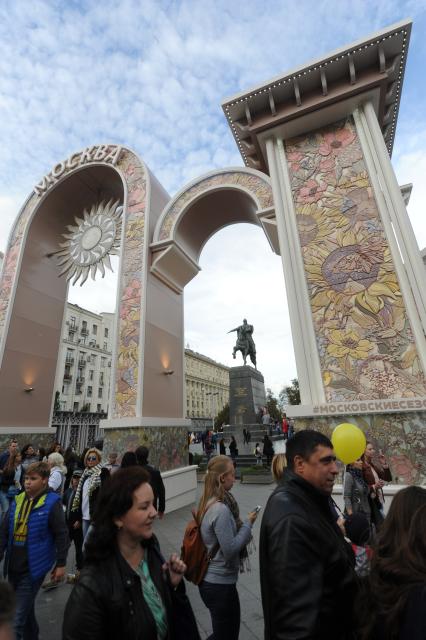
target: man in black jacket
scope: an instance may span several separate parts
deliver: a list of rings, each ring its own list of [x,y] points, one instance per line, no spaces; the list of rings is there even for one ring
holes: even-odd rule
[[[336,523],[336,518],[331,509],[331,493],[338,470],[332,444],[328,438],[316,431],[305,430],[297,433],[293,438],[287,441],[287,467],[278,486],[270,497],[263,516],[260,535],[260,572],[262,603],[264,615],[266,640],[345,640],[351,637],[351,618],[356,582],[353,554]]]
[[[160,471],[148,463],[149,449],[144,446],[139,446],[135,452],[137,458],[138,464],[148,471],[150,475],[150,482],[154,495],[154,506],[158,513],[158,518],[162,520],[165,510],[165,488]]]

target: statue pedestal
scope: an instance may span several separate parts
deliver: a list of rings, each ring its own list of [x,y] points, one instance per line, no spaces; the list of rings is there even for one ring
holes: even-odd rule
[[[257,370],[250,366],[242,366],[230,368],[230,425],[240,425],[256,423],[259,411],[259,409],[265,405],[266,401],[264,381],[263,375]]]

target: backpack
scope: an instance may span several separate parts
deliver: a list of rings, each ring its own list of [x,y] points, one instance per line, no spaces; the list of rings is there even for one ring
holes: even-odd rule
[[[200,584],[204,578],[211,560],[220,548],[219,543],[215,544],[209,554],[202,539],[201,532],[201,519],[199,522],[196,513],[193,509],[193,518],[188,524],[185,531],[182,543],[181,552],[181,558],[187,567],[185,574],[185,578],[196,585]]]

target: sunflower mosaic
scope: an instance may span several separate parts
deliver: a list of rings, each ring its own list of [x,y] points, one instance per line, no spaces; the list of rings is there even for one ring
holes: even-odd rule
[[[118,255],[120,246],[121,234],[121,219],[122,207],[118,201],[110,200],[107,204],[103,201],[92,206],[89,212],[84,210],[82,218],[75,218],[75,225],[68,225],[69,233],[62,235],[67,240],[60,244],[61,250],[56,253],[58,264],[62,269],[59,275],[66,275],[67,280],[74,278],[73,285],[81,278],[80,287],[84,284],[90,273],[94,281],[98,268],[104,278],[106,266],[112,271],[110,259],[111,254]]]
[[[322,370],[327,401],[358,399],[409,397],[426,394],[426,387],[395,269],[353,122],[349,119],[324,129],[285,143],[298,230]]]

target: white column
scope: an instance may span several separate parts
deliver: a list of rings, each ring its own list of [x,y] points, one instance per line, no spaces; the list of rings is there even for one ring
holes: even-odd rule
[[[366,166],[373,189],[384,230],[390,249],[395,269],[401,288],[401,293],[405,304],[407,315],[409,319],[423,371],[426,373],[426,343],[422,325],[405,267],[401,255],[391,218],[389,207],[390,202],[385,193],[386,189],[383,185],[383,178],[380,173],[380,168],[375,145],[366,121],[358,108],[353,113],[354,120],[363,153]]]
[[[269,138],[266,142],[266,149],[274,199],[279,242],[284,274],[295,355],[302,404],[317,404],[325,400],[318,354],[312,320],[312,316],[296,224],[292,197],[282,141]]]
[[[426,283],[425,272],[419,249],[400,189],[392,166],[374,109],[371,103],[367,101],[360,110],[360,116],[365,128],[368,129],[374,144],[378,164],[377,169],[383,188],[384,195],[388,205],[389,212],[401,252],[404,264],[424,331],[426,334]]]

